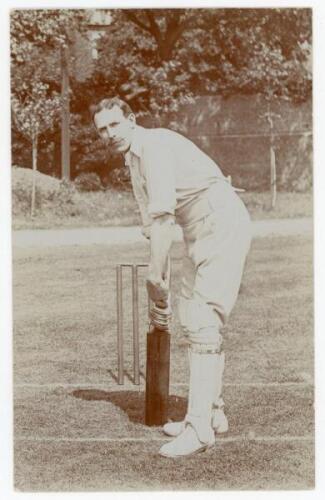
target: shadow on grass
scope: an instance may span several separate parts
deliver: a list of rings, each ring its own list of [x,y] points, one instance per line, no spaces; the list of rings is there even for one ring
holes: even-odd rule
[[[81,389],[71,392],[74,397],[88,401],[106,401],[118,407],[127,414],[129,420],[135,423],[139,423],[144,425],[145,399],[145,393],[136,391],[119,391],[109,392],[101,390],[91,389],[84,390]],[[168,402],[169,410],[168,415],[170,420],[182,420],[186,414],[187,404],[186,398],[175,396],[169,396]]]

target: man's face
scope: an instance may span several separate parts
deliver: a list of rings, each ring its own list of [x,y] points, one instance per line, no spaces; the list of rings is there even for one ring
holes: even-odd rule
[[[118,106],[114,106],[112,109],[104,109],[94,115],[94,120],[96,127],[100,136],[107,146],[111,148],[116,152],[123,153],[129,149],[132,139],[135,126],[135,118],[133,113],[126,117]]]

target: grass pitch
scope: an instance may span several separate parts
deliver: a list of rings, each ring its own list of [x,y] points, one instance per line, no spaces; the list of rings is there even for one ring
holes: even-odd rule
[[[15,249],[14,260],[15,487],[22,491],[165,490],[276,489],[308,489],[314,486],[313,335],[312,261],[311,239],[306,237],[278,237],[254,240],[247,263],[239,299],[224,333],[227,357],[224,394],[230,429],[209,452],[175,462],[158,456],[157,451],[166,439],[159,428],[147,428],[144,424],[144,378],[139,388],[132,384],[132,360],[131,315],[125,314],[125,330],[126,385],[117,386],[115,266],[119,261],[146,262],[149,255],[148,244],[110,247],[99,246],[38,249]],[[182,418],[186,410],[188,366],[186,352],[178,322],[174,317],[171,356],[170,419]],[[141,372],[145,375],[146,297],[143,273],[140,283]],[[177,243],[172,252],[174,297],[179,283],[182,247]],[[125,305],[130,299],[130,276],[125,274]]]

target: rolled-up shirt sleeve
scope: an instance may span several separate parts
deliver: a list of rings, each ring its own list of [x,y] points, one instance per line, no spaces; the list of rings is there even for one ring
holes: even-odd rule
[[[148,197],[148,208],[147,206],[148,215],[155,218],[165,214],[175,215],[176,201],[175,176],[175,159],[167,140],[161,137],[152,137],[152,141],[144,147],[143,157],[147,191]]]

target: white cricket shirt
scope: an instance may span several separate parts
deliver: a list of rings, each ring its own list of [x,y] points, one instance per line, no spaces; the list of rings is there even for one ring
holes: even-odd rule
[[[125,155],[125,163],[129,166],[133,191],[139,206],[144,226],[150,225],[153,218],[166,214],[177,215],[177,211],[186,209],[186,205],[197,198],[198,194],[204,191],[219,179],[226,180],[217,164],[191,141],[180,134],[170,130],[161,128],[149,129],[136,125],[130,149]]]

